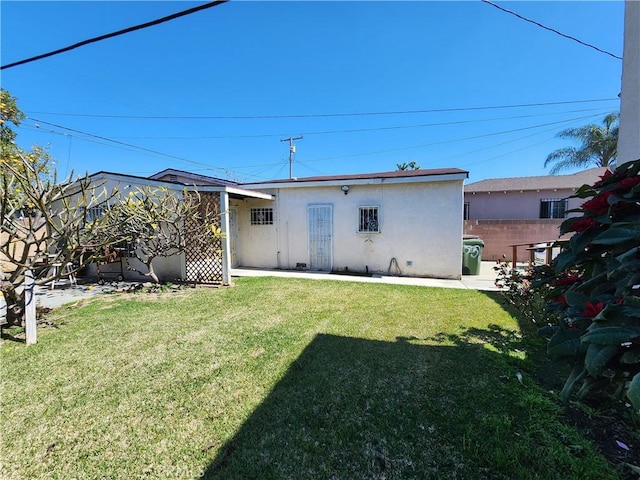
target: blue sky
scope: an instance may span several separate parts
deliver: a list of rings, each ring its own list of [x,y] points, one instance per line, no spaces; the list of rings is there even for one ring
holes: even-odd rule
[[[622,62],[514,17],[480,1],[432,2],[309,2],[233,1],[201,12],[24,65],[2,70],[1,85],[18,98],[19,105],[28,116],[19,130],[19,145],[49,145],[60,175],[104,170],[146,176],[169,167],[241,181],[257,181],[288,177],[288,144],[280,139],[299,136],[293,174],[298,177],[396,170],[396,163],[415,161],[423,168],[457,167],[470,171],[470,182],[495,177],[545,175],[544,161],[548,153],[568,143],[554,137],[560,130],[600,121],[607,113],[618,110]],[[2,1],[1,7],[1,64],[6,64],[190,8],[199,2]],[[538,2],[496,2],[503,7],[620,56],[622,52],[624,1],[591,2]],[[478,109],[484,107],[581,101],[587,102],[525,107]]]

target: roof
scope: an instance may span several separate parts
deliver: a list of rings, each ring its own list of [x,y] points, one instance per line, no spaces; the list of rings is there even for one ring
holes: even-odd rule
[[[425,169],[371,173],[325,176],[320,176],[286,179],[281,179],[243,184],[246,185],[258,186],[268,184],[294,184],[324,182],[330,182],[341,181],[346,182],[360,180],[375,180],[394,179],[456,175],[463,175],[465,179],[469,176],[467,171],[454,168],[443,168],[441,169]]]
[[[184,183],[149,177],[144,177],[105,171],[100,171],[88,176],[91,179],[102,179],[109,178],[121,181],[128,181],[141,185],[169,185],[176,189],[196,189],[201,192],[210,191],[227,191],[232,198],[256,198],[272,200],[273,196],[267,193],[249,190],[242,188],[243,186],[231,181],[227,184],[184,184]]]
[[[504,191],[552,190],[567,189],[576,189],[586,184],[592,184],[599,180],[599,177],[603,175],[607,168],[604,167],[600,168],[594,168],[568,175],[553,175],[522,177],[500,178],[488,179],[472,183],[465,186],[465,193]]]
[[[189,184],[204,185],[236,186],[240,184],[233,181],[205,175],[198,174],[186,171],[169,168],[150,176],[149,178],[164,181],[170,181],[168,177],[172,176],[179,177],[183,177],[188,179],[192,182]],[[174,180],[173,183],[179,183],[183,184],[185,183],[178,180]]]

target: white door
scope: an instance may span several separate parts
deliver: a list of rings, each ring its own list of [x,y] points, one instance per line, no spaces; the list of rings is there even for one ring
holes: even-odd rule
[[[309,270],[330,271],[332,267],[332,240],[333,234],[332,205],[308,205],[308,237],[309,259]]]
[[[235,208],[229,208],[229,229],[230,251],[231,267],[234,268],[238,266],[238,232],[237,209]]]

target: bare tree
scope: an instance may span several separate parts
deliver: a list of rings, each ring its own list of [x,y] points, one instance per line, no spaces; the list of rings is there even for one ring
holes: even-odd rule
[[[164,187],[150,187],[144,186],[130,191],[128,196],[117,201],[105,211],[102,227],[107,229],[106,237],[111,238],[119,236],[130,246],[131,254],[143,264],[144,270],[130,264],[129,268],[159,283],[159,279],[154,268],[154,260],[160,257],[170,257],[184,252],[188,241],[191,245],[198,244],[203,251],[210,251],[212,246],[221,238],[219,211],[202,202],[200,194],[195,190],[178,192],[169,190]],[[221,256],[221,251],[213,253]]]
[[[100,247],[118,242],[118,238],[96,237],[94,233],[98,226],[97,222],[86,222],[86,212],[88,207],[108,200],[111,195],[105,190],[91,185],[88,177],[78,179],[73,182],[58,182],[55,172],[50,176],[42,174],[42,166],[48,166],[48,159],[37,162],[37,168],[29,156],[17,151],[11,158],[2,158],[2,171],[0,175],[0,213],[2,217],[0,236],[0,267],[1,289],[7,304],[7,323],[12,324],[22,323],[23,293],[21,289],[25,274],[29,270],[34,271],[36,285],[49,284],[63,274],[63,269],[54,267],[69,265],[74,271],[91,262],[103,252]]]

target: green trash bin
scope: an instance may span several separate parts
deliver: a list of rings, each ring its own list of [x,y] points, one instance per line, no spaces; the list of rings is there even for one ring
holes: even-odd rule
[[[462,275],[479,275],[482,258],[482,254],[484,243],[480,238],[469,238],[467,239],[463,239],[462,264],[463,264],[462,271]]]

